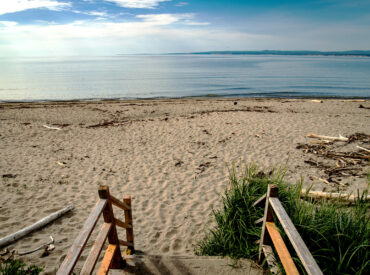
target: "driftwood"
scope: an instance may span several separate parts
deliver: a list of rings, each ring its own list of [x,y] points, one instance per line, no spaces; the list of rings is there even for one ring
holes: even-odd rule
[[[56,161],[56,164],[61,165],[59,166],[65,167],[66,165],[64,162]]]
[[[355,152],[341,151],[341,152],[333,150],[333,143],[329,144],[298,144],[295,148],[300,149],[305,153],[317,155],[318,159],[314,159],[310,158],[304,162],[316,168],[321,170],[326,174],[328,178],[320,177],[322,178],[316,178],[327,184],[330,183],[342,185],[340,178],[344,177],[355,176],[363,177],[366,175],[363,171],[362,167],[367,166],[370,159],[370,155],[366,148],[358,146],[362,151]],[[350,135],[348,143],[351,141],[351,137],[355,137],[363,142],[368,140],[370,136],[363,134]]]
[[[74,207],[73,206],[69,206],[65,208],[53,213],[48,216],[29,226],[19,231],[0,239],[0,247],[6,246],[7,245],[19,239],[33,231],[38,229],[55,220],[60,217],[64,214],[74,209]]]
[[[57,130],[61,130],[61,128],[57,127],[53,127],[46,125],[44,125],[42,126],[48,129]]]
[[[307,133],[307,137],[312,138],[322,139],[326,140],[339,141],[348,141],[349,139],[340,135],[339,136],[339,137],[326,136],[314,134],[309,133],[308,135]]]
[[[343,193],[336,193],[317,191],[309,191],[308,193],[306,189],[302,189],[301,192],[301,197],[307,197],[315,199],[338,199],[342,201],[353,202],[361,197],[353,195],[351,195]],[[370,195],[366,195],[368,196],[364,196],[364,198],[366,201],[370,200]]]
[[[320,181],[328,185],[331,185],[329,184],[331,183],[326,180],[319,177],[314,176],[314,178],[315,178]]]
[[[370,152],[370,150],[360,146],[355,146],[358,148],[367,152]]]
[[[21,252],[17,252],[16,254],[21,256],[24,255],[30,254],[42,249],[45,249],[47,251],[53,250],[54,248],[55,247],[51,245],[54,243],[54,240],[52,236],[50,236],[50,240],[49,242],[38,247],[34,249],[27,251]]]
[[[341,100],[341,102],[366,102],[366,100],[360,99],[350,99],[346,100]]]
[[[310,140],[310,144],[317,145],[321,145],[321,144],[325,145],[332,144],[332,141],[326,140]]]

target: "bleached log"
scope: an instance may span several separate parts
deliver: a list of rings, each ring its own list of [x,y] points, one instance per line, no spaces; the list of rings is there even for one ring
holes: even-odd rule
[[[312,138],[322,139],[326,140],[339,141],[348,141],[348,138],[344,137],[340,135],[339,136],[339,137],[326,136],[314,134],[309,133],[308,132],[307,137]]]
[[[33,224],[19,231],[0,239],[0,247],[6,246],[7,245],[18,240],[19,239],[33,231],[43,227],[49,223],[57,219],[66,213],[74,209],[72,205],[55,212]]]
[[[318,103],[323,103],[323,101],[321,100],[311,100],[311,102]]]
[[[317,199],[338,199],[342,201],[354,202],[355,200],[359,198],[358,196],[346,194],[344,193],[336,193],[317,191],[310,191],[307,193],[308,192],[304,189],[302,189],[301,192],[301,197],[307,197]],[[363,198],[367,201],[370,200],[370,194]]]
[[[53,127],[46,125],[44,125],[42,126],[48,129],[57,130],[61,130],[61,128],[57,127]]]
[[[366,102],[366,100],[360,99],[355,100],[357,99],[351,99],[353,100],[350,99],[348,100],[341,100],[341,102]]]

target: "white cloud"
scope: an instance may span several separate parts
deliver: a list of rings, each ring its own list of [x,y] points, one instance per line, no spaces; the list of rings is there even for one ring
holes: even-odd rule
[[[180,7],[185,6],[189,4],[188,2],[180,2],[176,4],[175,5],[175,6]]]
[[[181,20],[194,18],[193,17],[195,16],[192,14],[149,14],[145,15],[138,15],[137,18],[143,19],[144,22],[148,22],[152,24],[153,25],[167,25],[175,23]]]
[[[30,9],[43,8],[45,8],[51,10],[59,10],[68,7],[72,6],[71,5],[70,3],[61,2],[54,0],[1,0],[0,10],[0,14],[12,13]]]
[[[79,14],[83,14],[93,16],[103,17],[107,17],[108,16],[107,12],[103,11],[86,11],[72,10],[72,12]]]
[[[200,29],[195,26],[188,26],[184,24],[181,28],[175,27],[187,20],[193,15],[186,14],[178,15],[165,14],[153,16],[139,16],[140,21],[132,22],[107,22],[77,21],[67,24],[41,25],[18,25],[0,28],[0,56],[29,56],[62,55],[112,55],[120,53],[152,53],[179,52],[231,49],[244,49],[252,41],[259,41],[267,36],[253,35],[240,32],[220,29]]]
[[[206,26],[211,24],[208,22],[200,22],[187,20],[183,23],[186,25],[191,26]]]
[[[93,11],[89,11],[91,12],[86,12],[87,15],[96,16],[104,17],[108,15],[107,14],[106,12]]]
[[[114,22],[91,20],[77,21],[67,24],[50,24],[41,23],[37,25],[24,25],[9,21],[0,21],[0,56],[91,55],[112,55],[120,53],[155,53],[221,50],[243,50],[276,49],[294,50],[301,49],[324,50],[367,49],[370,44],[370,37],[368,28],[364,27],[341,25],[330,26],[314,25],[304,31],[299,27],[291,33],[287,33],[285,25],[281,22],[276,21],[282,28],[267,25],[260,29],[252,28],[241,31],[225,28],[218,28],[202,22],[193,21],[195,14],[160,14],[138,15],[134,22]],[[299,26],[299,21],[294,24]],[[270,28],[270,32],[265,31]]]
[[[144,8],[151,9],[156,8],[159,4],[161,2],[172,1],[170,0],[106,0],[104,1],[113,2],[122,7],[129,8]]]
[[[137,18],[143,19],[144,22],[148,22],[154,25],[167,25],[175,23],[179,23],[184,25],[193,26],[205,26],[211,24],[207,22],[202,22],[192,21],[196,14],[190,13],[180,13],[178,14],[155,14],[137,15]]]
[[[4,26],[4,27],[8,27],[9,29],[9,27],[13,27],[17,25],[19,23],[12,21],[0,21],[0,24]]]

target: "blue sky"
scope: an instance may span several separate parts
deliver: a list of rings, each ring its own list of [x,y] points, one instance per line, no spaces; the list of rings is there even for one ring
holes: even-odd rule
[[[75,55],[102,55],[183,52],[221,50],[346,50],[370,50],[370,0],[262,1],[216,0],[210,1],[198,0],[38,0],[0,0],[0,56],[44,56]]]

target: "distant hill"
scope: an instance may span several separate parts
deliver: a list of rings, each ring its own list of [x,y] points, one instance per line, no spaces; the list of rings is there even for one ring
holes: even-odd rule
[[[181,55],[185,54],[208,55],[216,54],[223,55],[287,55],[304,56],[308,55],[329,56],[363,56],[370,57],[370,51],[362,51],[358,50],[348,51],[287,51],[267,50],[260,51],[211,51],[201,52],[179,53],[175,53]]]

